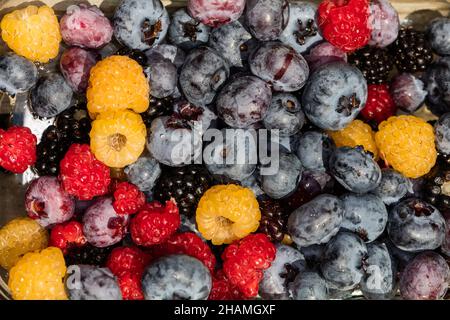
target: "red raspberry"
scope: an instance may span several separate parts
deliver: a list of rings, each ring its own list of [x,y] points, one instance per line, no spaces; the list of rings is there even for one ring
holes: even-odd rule
[[[156,201],[144,205],[144,206],[136,216],[132,219],[130,227],[131,237],[136,244],[142,246],[150,246],[163,243],[177,230],[180,225],[180,217],[178,207],[174,201],[171,200],[166,202],[165,206]]]
[[[366,104],[364,108],[360,113],[363,118],[367,121],[374,121],[378,124],[392,116],[395,116],[397,108],[390,94],[388,85],[384,84],[377,85],[373,84],[368,86],[368,96]]]
[[[64,189],[70,194],[81,200],[91,200],[93,197],[107,194],[109,190],[109,186],[111,181],[109,168],[101,162],[96,159],[90,149],[89,145],[85,144],[72,144],[60,164],[60,176]]]
[[[318,16],[319,26],[321,29],[323,37],[334,46],[339,48],[346,52],[351,52],[366,45],[370,39],[371,31],[368,21],[369,15],[369,0],[325,0],[319,5],[318,12]]]
[[[113,204],[114,208],[118,214],[133,214],[137,212],[144,206],[145,202],[145,195],[139,190],[137,186],[128,182],[120,182],[116,187],[114,193],[114,200]]]
[[[0,129],[0,166],[14,173],[22,173],[26,171],[28,167],[34,164],[36,160],[36,149],[37,139],[28,127],[11,127],[7,131]]]
[[[86,244],[87,241],[83,233],[83,227],[81,223],[77,221],[68,221],[68,222],[56,225],[51,231],[50,236],[49,242],[49,246],[60,248],[65,255],[68,251],[68,250],[74,247],[81,247]]]
[[[241,293],[236,286],[232,285],[225,275],[223,270],[219,270],[213,278],[212,287],[208,300],[242,300],[246,298]]]
[[[224,262],[223,267],[225,274],[232,284],[236,286],[246,297],[253,297],[257,295],[260,281],[263,275],[262,271],[270,267],[271,262],[275,259],[276,250],[274,245],[270,241],[267,235],[259,233],[257,234],[252,234],[228,246],[222,254],[222,258]]]
[[[126,272],[118,277],[118,281],[121,291],[123,300],[144,300],[144,296],[141,283],[142,273],[138,273],[140,274],[130,272]]]
[[[113,249],[107,261],[106,265],[111,271],[115,275],[119,277],[123,274],[128,273],[142,274],[144,270],[150,259],[149,255],[136,247],[120,247]]]
[[[158,257],[171,254],[186,254],[195,258],[203,262],[206,267],[210,270],[211,274],[213,274],[215,267],[216,263],[216,259],[209,246],[198,236],[195,233],[189,232],[173,234],[166,242],[162,244],[155,247],[152,252]]]

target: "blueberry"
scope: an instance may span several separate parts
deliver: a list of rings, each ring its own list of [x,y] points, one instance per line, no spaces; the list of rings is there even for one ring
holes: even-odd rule
[[[424,81],[426,85],[426,89],[428,93],[426,101],[427,101],[427,105],[433,113],[439,116],[445,113],[450,111],[450,57],[443,57],[438,60],[431,65],[427,69],[424,76]]]
[[[299,273],[303,273],[305,269],[305,261],[303,255],[297,250],[292,247],[282,244],[278,244],[276,247],[276,256],[270,267],[264,271],[262,280],[260,281],[259,293],[263,299],[268,299],[287,300],[289,297],[288,287],[290,282],[292,282]]]
[[[322,194],[292,212],[288,219],[287,228],[290,235],[295,244],[300,247],[306,247],[315,244],[327,243],[331,238],[339,232],[344,215],[344,209],[342,201],[332,195],[326,194]]]
[[[309,68],[307,63],[303,56],[298,53],[292,48],[284,44],[276,42],[265,42],[249,56],[249,63],[251,71],[253,74],[270,83],[271,83],[275,91],[290,92],[298,91],[304,86],[309,75]]]
[[[257,160],[257,153],[256,136],[253,135],[251,131],[224,129],[222,132],[223,139],[218,141],[217,138],[204,149],[204,161],[208,170],[214,175],[223,175],[230,179],[241,181],[252,175],[256,168]]]
[[[124,170],[126,175],[129,181],[137,186],[141,191],[146,192],[150,192],[153,188],[157,179],[158,179],[161,174],[161,168],[158,161],[152,158],[148,157],[140,157],[136,162],[128,166]]]
[[[395,105],[406,112],[415,112],[423,103],[427,95],[424,83],[413,75],[408,73],[404,73],[396,76],[393,80],[390,86],[390,93]]]
[[[169,40],[174,44],[185,50],[190,50],[208,42],[209,37],[211,28],[207,26],[196,20],[189,15],[184,8],[174,11],[169,28]]]
[[[349,290],[355,288],[360,282],[363,276],[364,272],[363,270],[364,260],[367,256],[367,249],[365,244],[360,237],[352,233],[341,231],[327,243],[322,263],[321,262],[320,268],[323,276],[327,281],[328,284],[336,289],[343,290]]]
[[[442,56],[446,56],[450,55],[450,18],[441,17],[443,18],[438,18],[432,21],[428,27],[427,34],[429,42],[434,51],[438,54]]]
[[[440,249],[442,253],[448,257],[450,257],[450,212],[444,211],[443,214],[446,224],[446,232],[445,237]]]
[[[150,57],[156,53],[160,54],[163,58],[170,60],[177,68],[180,68],[183,64],[185,60],[186,56],[185,52],[179,48],[173,45],[165,44],[160,44],[156,46],[144,52],[147,57]]]
[[[402,250],[395,246],[389,238],[389,237],[385,236],[382,243],[386,244],[386,245],[388,249],[395,261],[396,269],[397,267],[398,272],[402,272],[407,265],[417,256],[417,252],[410,252]]]
[[[289,290],[292,296],[292,300],[324,300],[328,299],[328,286],[326,282],[320,274],[316,271],[307,271],[298,274],[294,281],[290,285]]]
[[[261,79],[253,76],[243,76],[235,79],[228,83],[221,91],[218,96],[216,105],[218,114],[224,121],[228,125],[235,128],[248,128],[253,124],[262,120],[266,114],[272,99],[272,93],[269,85]]]
[[[303,170],[301,162],[294,154],[280,151],[278,159],[274,159],[270,165],[272,167],[278,168],[274,174],[260,174],[261,187],[264,192],[269,196],[275,199],[278,199],[286,197],[295,191],[301,179]]]
[[[230,72],[228,63],[221,55],[211,48],[204,47],[192,50],[189,55],[188,55],[180,73],[179,80],[182,91],[188,100],[195,105],[202,106],[211,103],[222,86],[228,77]]]
[[[212,30],[209,41],[209,46],[221,53],[228,61],[231,66],[239,67],[243,67],[243,60],[245,60],[248,47],[247,42],[252,39],[251,35],[242,25],[239,21],[235,21]]]
[[[435,133],[436,147],[440,153],[447,155],[450,154],[450,113],[444,113],[434,125]]]
[[[122,294],[116,278],[115,277],[108,268],[100,268],[95,266],[85,265],[71,265],[68,270],[73,270],[73,273],[69,273],[66,282],[66,286],[68,294],[70,300],[122,300]]]
[[[326,247],[326,244],[316,244],[311,246],[303,247],[299,248],[299,250],[303,255],[306,261],[307,265],[309,269],[314,270],[318,268],[322,260],[323,255]]]
[[[57,73],[50,73],[45,75],[38,80],[37,84],[31,91],[30,97],[32,110],[38,117],[48,118],[56,116],[70,107],[73,92],[69,85],[66,82],[61,74]]]
[[[301,135],[296,144],[296,153],[305,168],[309,170],[320,171],[325,171],[328,166],[328,162],[331,155],[335,147],[334,142],[324,133],[319,132],[315,131],[308,131]]]
[[[381,171],[382,175],[380,183],[372,192],[372,193],[381,198],[381,199],[386,205],[390,205],[395,203],[404,197],[409,193],[412,192],[412,182],[407,178],[398,172],[392,169],[386,168]]]
[[[259,184],[257,178],[258,178],[256,173],[253,173],[253,174],[246,178],[240,181],[240,184],[244,187],[249,188],[254,193],[256,197],[259,197],[264,195],[264,193]]]
[[[386,226],[388,218],[388,213],[384,204],[380,198],[374,195],[368,194],[363,195],[347,194],[341,197],[345,213],[342,224],[342,228],[349,230],[358,234],[366,242],[371,242],[378,238],[383,232]]]
[[[345,52],[329,43],[325,41],[316,45],[310,49],[308,54],[304,56],[307,61],[310,68],[311,73],[318,69],[321,66],[328,63],[339,61],[343,62],[347,62],[347,55]]]
[[[115,11],[113,20],[114,26],[114,35],[118,41],[132,49],[146,50],[160,43],[165,37],[167,33],[169,25],[169,16],[164,6],[160,0],[122,0]]]
[[[30,61],[20,56],[10,53],[0,56],[0,90],[3,91],[12,96],[18,93],[25,92],[32,88],[37,83],[38,72],[36,66]]]
[[[444,258],[435,252],[424,252],[417,256],[410,262],[402,273],[400,281],[400,294],[403,299],[420,300],[436,300],[443,299],[448,289],[448,282],[450,279],[450,270],[448,265]]]
[[[396,285],[396,267],[394,259],[388,250],[387,246],[383,243],[374,242],[367,245],[368,256],[365,263],[366,265],[365,272],[360,284],[361,290],[366,298],[371,299],[389,299],[394,296],[397,288]]]
[[[178,78],[177,67],[168,59],[163,58],[160,54],[155,54],[148,57],[148,66],[145,70],[145,74],[146,74],[149,81],[152,96],[158,98],[163,98],[167,97],[171,95],[175,92]]]
[[[297,52],[302,53],[306,52],[313,46],[322,40],[322,36],[320,34],[316,19],[317,9],[317,4],[306,2],[300,2],[296,3],[294,2],[289,4],[289,21],[286,27],[280,36],[280,41],[293,47]]]
[[[142,288],[146,300],[207,300],[212,287],[212,279],[209,271],[202,262],[190,256],[177,254],[163,257],[158,259],[152,263],[145,269],[142,280]]]
[[[376,188],[379,184],[381,180],[381,170],[370,154],[366,153],[362,147],[351,148],[349,147],[341,147],[335,149],[329,160],[330,173],[337,181],[349,191],[357,193],[366,193]]]
[[[367,83],[362,73],[355,67],[343,62],[331,62],[320,67],[311,75],[304,89],[302,97],[302,104],[304,112],[311,122],[322,129],[335,131],[345,128],[350,122],[354,120],[360,111],[364,108],[367,98]]]
[[[286,93],[279,93],[272,96],[272,101],[264,120],[264,126],[268,129],[279,129],[280,136],[291,136],[297,133],[302,127],[305,121],[305,117],[298,100],[294,95]]]
[[[433,250],[437,248],[442,244],[445,237],[445,221],[441,214],[436,208],[420,199],[414,198],[409,198],[398,203],[390,210],[387,230],[390,238],[394,245],[405,251],[414,251]]]
[[[289,21],[289,4],[287,0],[247,0],[245,16],[245,22],[250,31],[257,39],[262,41],[277,40]]]

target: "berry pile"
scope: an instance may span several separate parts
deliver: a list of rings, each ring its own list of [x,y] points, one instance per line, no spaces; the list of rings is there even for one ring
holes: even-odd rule
[[[337,299],[361,293],[367,299],[445,299],[450,279],[450,131],[450,18],[441,17],[424,26],[401,27],[398,13],[388,0],[324,0],[320,1],[256,0],[186,1],[186,7],[168,11],[161,0],[121,0],[111,16],[97,7],[86,4],[70,5],[60,18],[49,6],[28,6],[3,15],[0,26],[5,52],[0,55],[0,92],[8,96],[28,99],[31,115],[50,124],[41,135],[32,128],[3,125],[0,131],[0,172],[35,178],[27,186],[24,199],[25,217],[17,217],[0,228],[0,267],[9,272],[7,281],[12,299],[143,300]],[[432,113],[439,120],[428,121]]]

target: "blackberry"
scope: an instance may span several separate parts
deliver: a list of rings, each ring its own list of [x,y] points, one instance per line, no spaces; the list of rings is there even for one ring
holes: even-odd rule
[[[127,56],[132,59],[139,63],[142,66],[146,66],[148,61],[147,57],[144,52],[141,51],[136,49],[132,49],[125,47],[123,47],[116,52],[117,55],[120,55]]]
[[[202,196],[213,184],[212,178],[208,171],[203,166],[197,165],[190,165],[182,167],[170,167],[166,166],[162,167],[162,173],[155,186],[154,191],[154,198],[160,202],[164,202],[172,198],[176,200],[180,213],[189,217],[194,215],[199,201]]]
[[[95,247],[88,243],[82,247],[76,247],[71,249],[65,256],[66,266],[82,264],[98,266],[103,267],[106,265],[107,258],[113,249],[119,245],[102,248]]]
[[[423,187],[424,200],[433,205],[442,211],[450,209],[450,166],[447,161],[449,159],[441,159],[438,163],[430,172],[426,177]]]
[[[171,96],[159,99],[151,96],[148,110],[141,114],[143,120],[146,126],[150,127],[153,120],[159,117],[164,116],[168,116],[173,114],[173,106],[174,100]]]
[[[260,225],[258,231],[267,235],[272,242],[281,242],[283,239],[286,232],[286,225],[288,216],[278,201],[268,198],[264,199],[258,200],[261,213],[261,218]]]
[[[318,181],[315,180],[312,176],[307,174],[303,174],[299,185],[295,191],[289,196],[283,200],[283,206],[286,211],[290,213],[304,204],[308,202],[318,195],[322,193],[322,188]]]
[[[388,51],[385,49],[367,46],[355,52],[348,57],[349,63],[355,65],[363,74],[369,85],[370,84],[379,84],[386,83],[388,79],[390,73],[393,68],[393,63]]]
[[[37,146],[37,160],[34,166],[34,170],[38,175],[43,176],[47,175],[56,176],[59,174],[59,164],[72,143],[89,143],[89,135],[91,124],[86,109],[81,106],[75,106],[60,114],[57,118],[54,125],[49,126],[43,133],[41,140]]]
[[[412,73],[425,70],[432,62],[433,58],[432,50],[426,39],[425,33],[414,29],[411,27],[401,29],[395,42],[389,46],[390,52],[394,59],[394,62],[400,72],[408,72]]]

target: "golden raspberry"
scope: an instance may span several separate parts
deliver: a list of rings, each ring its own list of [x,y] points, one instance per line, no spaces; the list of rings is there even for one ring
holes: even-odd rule
[[[364,150],[372,153],[375,160],[377,160],[379,155],[377,146],[375,142],[375,134],[369,125],[360,120],[354,120],[345,128],[341,130],[337,131],[327,131],[328,135],[332,138],[337,147],[341,147],[346,146],[351,147],[362,146]]]
[[[231,184],[229,185],[220,185],[214,186],[206,191],[200,200],[196,212],[196,221],[200,232],[205,239],[211,240],[214,245],[229,244],[236,240],[244,237],[258,229],[261,216],[258,202],[250,189]]]
[[[407,177],[412,178],[418,178],[428,173],[435,164],[437,156],[433,127],[423,120],[417,117],[409,115],[393,116],[379,124],[379,130],[375,136],[375,140],[380,152],[381,157],[392,167]]]
[[[58,248],[50,247],[39,252],[28,253],[20,259],[14,267],[10,271],[8,285],[10,289],[13,299],[18,300],[67,300],[63,279],[66,273],[66,267],[62,251]]]
[[[118,168],[122,168],[136,161],[144,150],[146,139],[146,127],[140,115],[128,110],[117,111],[99,114],[96,119],[92,122],[92,129],[90,133],[90,141],[91,149],[97,159],[110,167]]]
[[[106,58],[99,62],[91,69],[90,74],[87,92],[87,105],[90,115],[95,118],[98,113],[112,111],[131,109],[139,114],[147,110],[149,105],[149,84],[144,74],[142,67],[134,60],[125,56],[114,55]]]
[[[26,217],[20,217],[12,220],[0,229],[0,266],[7,270],[13,267],[22,256],[27,253],[32,251],[41,250],[47,247],[48,243],[48,234],[47,230],[39,225],[36,221]]]
[[[45,63],[57,56],[59,51],[59,45],[61,41],[61,37],[58,20],[52,8],[45,6],[38,7],[31,5],[23,9],[17,10],[4,16],[1,22],[1,35],[6,44],[16,53],[30,60]]]

